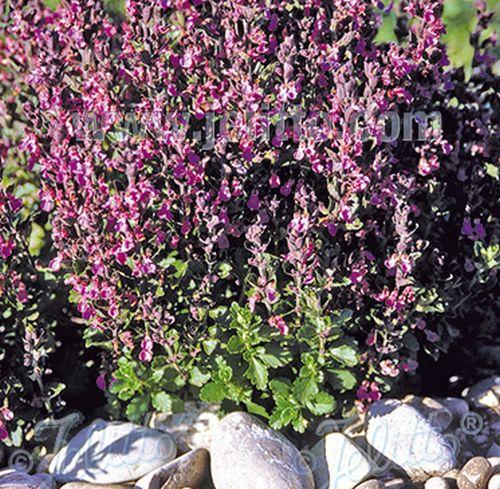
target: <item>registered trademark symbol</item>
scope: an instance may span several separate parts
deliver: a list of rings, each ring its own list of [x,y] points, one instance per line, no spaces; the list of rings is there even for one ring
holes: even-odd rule
[[[482,417],[478,414],[474,412],[470,412],[463,415],[461,419],[460,424],[463,432],[468,435],[475,435],[482,431],[483,425],[483,421]]]
[[[34,463],[33,458],[29,452],[22,449],[18,449],[13,452],[9,457],[8,466],[22,472],[29,472],[33,467]]]

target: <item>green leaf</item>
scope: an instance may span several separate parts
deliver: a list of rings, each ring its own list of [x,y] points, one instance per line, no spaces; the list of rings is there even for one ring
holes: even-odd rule
[[[246,372],[246,376],[258,389],[263,390],[266,388],[268,379],[268,373],[266,368],[263,363],[256,358],[252,357],[249,362],[249,366]]]
[[[470,43],[470,36],[474,30],[477,22],[476,11],[473,4],[470,0],[448,0],[444,2],[443,19],[446,26],[446,33],[443,38],[447,48],[447,52],[453,65],[456,67],[464,66],[466,69],[470,69],[474,53],[473,47]]]
[[[140,422],[144,414],[148,411],[149,407],[149,396],[144,396],[142,397],[137,397],[132,400],[128,405],[125,412],[127,418],[134,422]]]
[[[225,399],[226,395],[226,390],[224,384],[217,382],[210,382],[201,389],[200,394],[200,399],[206,402],[212,403],[213,402],[221,402]]]
[[[28,247],[30,254],[37,256],[39,255],[42,248],[45,242],[45,231],[42,226],[38,225],[37,223],[33,222],[32,224],[31,233],[29,238],[29,242]]]
[[[278,368],[286,365],[290,363],[293,359],[293,355],[288,349],[284,348],[278,344],[270,344],[265,346],[265,353],[259,354],[260,359],[267,367],[274,368]]]
[[[499,167],[495,165],[490,163],[486,163],[486,170],[487,174],[496,180],[500,179],[499,178]]]
[[[268,413],[264,407],[252,401],[249,401],[245,402],[246,407],[249,413],[261,416],[267,419],[270,417]]]
[[[352,346],[348,345],[343,345],[336,347],[332,347],[328,352],[336,359],[347,366],[353,367],[357,365],[358,361],[356,351]]]
[[[152,403],[153,407],[159,411],[164,413],[168,413],[172,412],[172,396],[164,392],[159,392],[153,396]]]
[[[316,396],[318,392],[318,386],[316,380],[312,377],[305,377],[296,379],[293,385],[294,389],[294,395],[297,400],[304,404]]]
[[[323,391],[318,393],[314,400],[306,404],[308,408],[314,416],[321,416],[330,413],[334,411],[336,406],[335,399],[329,394]]]
[[[283,380],[276,378],[272,380],[271,380],[269,384],[269,386],[274,395],[281,395],[285,396],[289,395],[291,388],[290,384],[288,380]]]
[[[380,44],[391,42],[397,42],[397,37],[395,33],[396,22],[396,18],[395,14],[391,12],[391,14],[383,16],[382,23],[376,36],[374,40],[375,43]]]
[[[328,381],[333,388],[340,390],[351,390],[357,385],[357,381],[356,377],[353,373],[348,370],[342,369],[329,369],[327,373],[327,377]]]
[[[207,340],[203,341],[203,348],[206,354],[209,356],[212,354],[217,346],[218,340],[213,339],[211,340]]]
[[[196,366],[191,369],[190,374],[190,378],[189,383],[197,387],[201,387],[207,382],[210,380],[210,374],[205,374],[199,369],[200,368]]]
[[[227,351],[231,354],[236,354],[241,353],[244,349],[244,344],[242,340],[239,336],[233,335],[229,340],[227,344]]]
[[[269,419],[269,424],[271,428],[276,429],[280,429],[292,423],[300,414],[297,409],[288,404],[285,399],[280,401],[282,402],[276,406]]]

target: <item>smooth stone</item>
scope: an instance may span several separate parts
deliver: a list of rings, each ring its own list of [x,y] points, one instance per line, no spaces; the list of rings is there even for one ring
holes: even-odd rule
[[[493,443],[489,448],[487,452],[487,457],[500,457],[500,445],[499,445],[495,442],[493,442]]]
[[[116,422],[108,422],[101,420],[97,420],[76,434],[64,448],[59,451],[50,464],[49,471],[57,481],[62,483],[78,481],[104,484],[111,484],[134,481],[174,459],[176,454],[176,444],[171,435],[130,423]]]
[[[492,474],[492,466],[485,457],[474,457],[468,461],[460,471],[457,480],[458,489],[486,489],[488,481]]]
[[[500,474],[496,474],[489,480],[487,488],[490,489],[500,489]]]
[[[133,487],[135,489],[177,489],[187,487],[199,488],[209,471],[209,454],[207,450],[203,449],[198,449],[187,453],[150,473],[139,480]]]
[[[11,468],[2,468],[4,469],[0,469],[0,478],[6,476],[6,475],[10,475],[16,473],[16,470]]]
[[[149,422],[149,426],[160,431],[164,431],[170,434],[175,439],[179,452],[184,453],[199,448],[210,449],[211,437],[219,422],[219,417],[220,405],[187,401],[184,406],[184,411],[181,413],[168,414],[162,413],[153,413]]]
[[[0,477],[0,488],[9,489],[54,489],[56,485],[54,480],[49,474],[40,474],[30,475],[26,473],[17,471],[13,471]]]
[[[315,484],[316,489],[351,489],[371,475],[375,466],[366,453],[365,453],[353,442],[345,435],[341,433],[329,433],[313,447],[310,452],[312,456],[312,467]]]
[[[437,477],[433,477],[431,478],[425,482],[424,487],[426,489],[450,489],[450,485],[449,484],[446,480],[445,478]]]
[[[38,473],[48,473],[50,464],[52,461],[55,455],[51,453],[42,457],[39,462],[37,466],[36,471]]]
[[[388,489],[415,489],[419,487],[421,487],[412,482],[402,478],[397,478],[385,482],[385,487]]]
[[[371,479],[356,486],[356,489],[385,489],[385,486],[386,487],[384,483],[380,481],[375,479]]]
[[[465,391],[465,397],[474,407],[481,408],[489,407],[490,408],[495,408],[499,406],[500,388],[500,376],[492,376],[477,383]]]
[[[445,398],[437,398],[436,400],[448,409],[452,414],[455,420],[459,420],[470,411],[469,403],[463,399],[458,398],[454,397],[447,397]]]
[[[491,457],[489,455],[487,459],[488,461],[492,467],[492,473],[495,474],[500,473],[500,456],[495,456]]]
[[[428,397],[420,397],[412,395],[408,395],[403,400],[403,402],[413,407],[435,428],[442,434],[451,424],[453,420],[453,413],[441,402],[439,400]]]
[[[60,489],[132,489],[132,483],[126,484],[98,484],[82,482],[71,482],[63,485]]]
[[[447,479],[456,480],[458,476],[459,472],[459,469],[452,469],[452,470],[446,473],[443,477]]]
[[[210,452],[212,479],[216,489],[314,489],[314,479],[310,469],[300,453],[292,443],[281,434],[269,428],[259,420],[250,414],[241,412],[234,412],[223,418],[212,438],[212,443]]]
[[[447,473],[442,477],[448,482],[450,489],[457,489],[457,483],[456,481],[459,473],[459,469],[453,469],[453,470]]]
[[[369,410],[366,437],[369,444],[390,462],[394,465],[394,470],[402,470],[414,481],[425,481],[431,476],[441,476],[455,467],[456,461],[454,452],[444,436],[434,429],[424,417],[413,407],[394,400],[388,400],[375,402]],[[373,454],[372,459],[377,460]],[[368,454],[372,455],[369,449]]]

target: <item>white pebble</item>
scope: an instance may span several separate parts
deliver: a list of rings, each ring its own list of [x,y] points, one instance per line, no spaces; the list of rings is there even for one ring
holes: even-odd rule
[[[433,477],[425,482],[425,489],[449,489],[449,485],[447,481],[445,479],[438,477]]]
[[[500,489],[500,474],[496,474],[490,479],[488,485],[488,489]]]
[[[493,472],[491,473],[495,474],[500,473],[500,456],[495,456],[491,457],[487,457],[487,459],[490,463],[493,469]]]

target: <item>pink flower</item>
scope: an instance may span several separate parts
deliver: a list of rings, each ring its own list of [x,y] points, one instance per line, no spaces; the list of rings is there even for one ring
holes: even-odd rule
[[[408,358],[407,361],[402,363],[402,367],[403,371],[407,372],[411,372],[416,370],[418,367],[418,362],[410,358]]]
[[[1,407],[3,408],[0,408],[0,417],[4,419],[2,420],[8,421],[12,421],[14,418],[14,413],[9,409],[5,407]]]
[[[247,206],[249,209],[255,211],[259,209],[260,207],[260,200],[257,194],[256,193],[252,193],[248,201]]]
[[[272,174],[269,179],[269,183],[271,187],[272,188],[274,189],[279,187],[280,185],[280,180],[279,176],[275,173],[272,173]]]
[[[329,232],[330,236],[335,237],[338,231],[338,227],[335,223],[331,222],[327,225],[328,234]]]
[[[141,350],[139,354],[139,359],[143,362],[147,363],[151,362],[151,361],[153,357],[153,346],[154,344],[151,338],[147,335],[146,335],[142,341],[141,344]]]
[[[380,363],[380,367],[382,375],[392,377],[397,377],[399,373],[399,369],[397,368],[392,360],[388,359],[381,361]]]
[[[105,375],[106,374],[102,373],[97,377],[96,382],[96,384],[98,388],[102,391],[106,391],[107,387],[105,376]]]
[[[289,332],[289,328],[284,319],[280,316],[276,315],[269,318],[268,321],[270,325],[271,326],[277,329],[281,335],[287,335]]]
[[[12,240],[2,241],[2,239],[0,235],[0,256],[5,260],[10,257],[13,251],[15,246],[13,241]]]
[[[474,226],[469,219],[464,219],[461,231],[463,235],[467,236],[474,241],[486,238],[486,233],[484,227],[479,219],[474,219]]]
[[[173,220],[173,215],[168,204],[164,203],[161,207],[158,212],[158,217],[162,219],[165,219],[169,221]]]
[[[439,335],[436,333],[430,330],[426,329],[425,332],[426,337],[429,342],[434,343],[438,341],[439,339]]]

